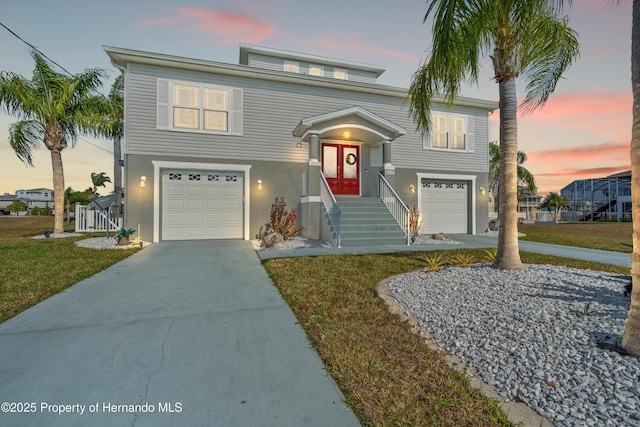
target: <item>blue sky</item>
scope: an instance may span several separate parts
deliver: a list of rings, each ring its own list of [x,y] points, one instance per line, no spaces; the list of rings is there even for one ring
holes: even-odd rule
[[[411,77],[431,44],[430,23],[422,23],[427,3],[422,0],[386,1],[371,2],[362,0],[309,2],[282,0],[189,1],[181,2],[158,0],[96,2],[89,0],[31,1],[4,0],[0,5],[0,21],[72,73],[78,73],[87,68],[105,68],[111,74],[104,89],[106,94],[117,72],[102,49],[104,45],[233,63],[237,63],[239,43],[245,43],[367,63],[387,68],[377,83],[408,88]],[[541,192],[558,191],[574,179],[604,176],[628,169],[632,103],[630,75],[631,0],[615,7],[609,0],[577,0],[565,12],[579,35],[581,56],[560,82],[545,107],[528,116],[519,118],[519,148],[530,156],[525,165],[535,176]],[[15,119],[0,113],[0,193],[29,188],[52,187],[50,156],[44,146],[35,152],[34,168],[27,167],[15,156],[8,143],[8,127]],[[82,138],[74,148],[63,151],[66,185],[80,191],[89,187],[91,171],[113,173],[111,141]],[[16,72],[30,79],[33,69],[33,61],[26,45],[0,27],[0,70]],[[479,85],[464,88],[462,96],[498,100],[498,85],[491,80],[491,65],[487,61]],[[498,140],[498,113],[491,117],[491,140]],[[517,81],[519,94],[524,95],[525,82]]]

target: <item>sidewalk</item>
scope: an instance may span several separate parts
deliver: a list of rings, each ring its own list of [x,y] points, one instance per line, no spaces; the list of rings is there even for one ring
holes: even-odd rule
[[[498,237],[463,234],[453,234],[448,236],[453,240],[462,243],[457,244],[420,245],[410,246],[405,245],[393,246],[369,247],[368,246],[344,248],[328,247],[285,250],[257,251],[258,255],[262,260],[301,256],[312,256],[345,254],[390,253],[406,251],[423,251],[468,248],[480,248],[497,247]],[[623,266],[631,268],[630,254],[574,247],[532,242],[519,240],[519,249],[523,251],[579,259]]]

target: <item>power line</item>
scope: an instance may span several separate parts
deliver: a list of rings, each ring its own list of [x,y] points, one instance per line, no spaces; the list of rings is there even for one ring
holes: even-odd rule
[[[39,53],[41,55],[52,63],[59,67],[62,70],[71,76],[73,76],[73,74],[71,73],[59,64],[50,58],[35,46],[25,40],[1,22],[0,21],[0,26],[4,27],[5,29],[13,35],[32,49]]]

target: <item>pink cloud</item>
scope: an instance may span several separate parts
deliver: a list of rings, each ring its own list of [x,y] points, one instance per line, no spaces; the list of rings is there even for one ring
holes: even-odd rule
[[[271,23],[253,15],[242,13],[235,13],[218,10],[204,10],[186,6],[176,8],[176,13],[170,17],[153,19],[137,22],[134,29],[142,30],[157,26],[172,26],[182,32],[199,32],[211,34],[222,39],[221,44],[236,44],[241,42],[250,43],[257,43],[274,36],[276,32],[275,26]]]
[[[601,144],[576,147],[571,147],[549,150],[527,152],[528,161],[535,163],[548,164],[563,163],[579,161],[597,161],[605,158],[611,160],[613,159],[618,160],[629,161],[630,151],[630,147],[629,143],[609,142]]]

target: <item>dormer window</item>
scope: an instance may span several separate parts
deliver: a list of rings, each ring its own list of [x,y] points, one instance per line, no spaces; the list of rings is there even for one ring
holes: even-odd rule
[[[322,66],[316,65],[309,65],[309,74],[315,76],[324,76],[324,69]]]
[[[299,63],[294,61],[284,60],[284,71],[286,72],[299,73]]]
[[[334,68],[334,78],[343,80],[347,80],[348,75],[346,69]]]

